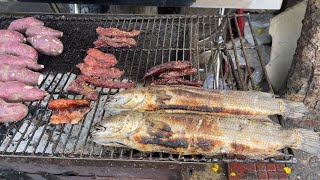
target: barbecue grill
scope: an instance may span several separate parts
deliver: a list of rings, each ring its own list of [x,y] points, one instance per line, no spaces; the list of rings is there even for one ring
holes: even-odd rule
[[[74,66],[83,61],[87,49],[93,47],[93,41],[98,37],[94,29],[99,26],[106,27],[115,27],[125,30],[141,30],[141,35],[137,37],[137,47],[119,49],[113,48],[103,48],[102,51],[114,54],[119,61],[118,68],[125,70],[125,75],[121,78],[114,81],[132,81],[143,87],[145,83],[142,78],[148,69],[154,66],[168,61],[183,60],[192,60],[198,71],[197,75],[190,78],[194,80],[206,80],[210,73],[218,74],[220,78],[227,76],[226,80],[221,84],[215,82],[219,87],[242,90],[260,90],[252,83],[252,73],[249,66],[246,51],[251,48],[257,52],[266,82],[265,89],[272,93],[273,91],[265,69],[265,65],[251,24],[249,14],[232,14],[211,16],[163,15],[76,15],[67,14],[2,14],[0,18],[0,29],[6,28],[15,19],[27,16],[33,16],[45,22],[45,25],[64,32],[64,36],[61,40],[64,44],[65,50],[60,56],[52,57],[39,55],[39,63],[44,64],[45,68],[42,72],[46,77],[39,87],[45,90],[50,94],[46,99],[28,104],[29,108],[29,114],[23,121],[0,126],[0,157],[3,161],[24,162],[34,162],[62,164],[66,165],[81,164],[100,166],[133,166],[139,168],[147,167],[154,168],[185,169],[195,169],[209,162],[257,162],[258,160],[249,159],[237,156],[188,156],[154,152],[146,153],[131,149],[100,146],[91,141],[90,134],[91,127],[108,115],[104,110],[104,105],[108,98],[123,89],[96,88],[99,92],[99,99],[95,102],[91,102],[92,111],[79,124],[71,125],[49,125],[51,111],[47,109],[48,101],[64,97],[76,99],[84,99],[81,95],[71,94],[64,91],[70,82],[81,72]],[[254,40],[255,46],[246,46],[244,42],[240,39],[240,47],[235,46],[235,38],[240,36],[237,18],[242,16],[248,20]],[[236,63],[232,62],[229,52],[239,50],[243,52],[246,63],[247,77],[240,70],[238,57],[234,56]],[[293,163],[297,162],[290,150],[285,150],[286,155],[278,159],[273,158],[262,160],[262,162]],[[200,55],[208,50],[212,53],[208,62],[201,62]],[[228,48],[225,44],[227,40],[232,42],[232,47]]]

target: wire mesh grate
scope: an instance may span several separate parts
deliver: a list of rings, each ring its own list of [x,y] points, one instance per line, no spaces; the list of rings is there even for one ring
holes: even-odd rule
[[[39,87],[47,91],[50,95],[41,101],[29,103],[29,114],[23,121],[0,126],[0,156],[32,156],[101,159],[140,160],[194,162],[217,162],[221,161],[250,162],[254,161],[247,159],[229,158],[223,155],[214,157],[173,155],[164,153],[143,153],[135,150],[123,148],[103,147],[92,142],[90,138],[90,130],[93,124],[100,121],[108,115],[104,110],[104,104],[109,97],[123,89],[96,88],[99,92],[99,100],[91,103],[92,110],[79,124],[71,125],[49,125],[51,111],[47,109],[48,101],[60,98],[84,99],[83,95],[69,94],[63,91],[79,72],[75,65],[83,61],[87,49],[93,47],[93,42],[97,37],[95,30],[97,26],[108,27],[115,27],[125,30],[141,30],[141,35],[137,37],[137,47],[119,49],[109,48],[103,48],[102,51],[114,54],[119,62],[118,67],[125,71],[125,76],[115,81],[133,81],[140,85],[144,85],[142,78],[148,69],[163,62],[179,60],[192,60],[199,73],[190,79],[199,80],[204,80],[214,72],[218,55],[222,61],[219,72],[220,86],[215,88],[249,90],[258,88],[252,84],[252,74],[247,57],[245,57],[247,66],[240,67],[237,56],[234,63],[231,57],[231,52],[253,50],[257,52],[259,58],[261,58],[257,45],[248,46],[240,41],[241,46],[235,46],[235,39],[239,34],[239,27],[232,27],[231,23],[237,23],[235,15],[222,17],[216,16],[153,16],[111,15],[106,16],[98,15],[54,15],[42,14],[33,16],[44,21],[46,26],[63,31],[65,36],[61,39],[65,48],[64,53],[56,57],[39,56],[39,63],[44,64],[45,68],[42,72],[46,78]],[[15,14],[13,15],[1,15],[0,20],[0,26],[3,30],[13,20],[27,15]],[[285,160],[268,159],[264,162],[285,162],[289,163],[293,161],[292,155],[288,154]],[[273,92],[267,76],[263,70],[267,86],[266,91]],[[249,15],[241,15],[249,20]],[[217,26],[220,17],[222,24]],[[213,82],[207,82],[208,86]],[[239,72],[241,68],[245,71]],[[233,45],[228,47],[228,43]],[[259,62],[263,63],[262,58]]]

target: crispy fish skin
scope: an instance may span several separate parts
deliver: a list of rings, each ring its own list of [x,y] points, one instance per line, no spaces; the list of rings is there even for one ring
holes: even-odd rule
[[[184,113],[207,114],[213,115],[238,116],[245,116],[276,115],[282,115],[293,118],[302,117],[307,112],[307,108],[300,102],[293,102],[273,97],[273,95],[268,93],[248,91],[215,90],[210,90],[194,87],[177,85],[175,86],[159,86],[161,85],[138,88],[132,88],[121,92],[111,97],[109,101],[106,105],[106,111],[108,111],[112,114],[116,114],[125,111],[135,110],[138,111],[154,111],[170,113]]]
[[[127,147],[148,152],[164,152],[176,154],[191,155],[199,155],[237,154],[257,159],[276,156],[281,154],[278,150],[288,147],[303,150],[307,152],[316,154],[320,152],[320,138],[318,134],[312,130],[298,129],[287,130],[283,128],[278,124],[256,120],[236,117],[211,116],[203,115],[181,114],[169,114],[149,112],[137,112],[131,111],[112,116],[107,118],[95,125],[92,134],[93,141],[99,144],[118,147]]]

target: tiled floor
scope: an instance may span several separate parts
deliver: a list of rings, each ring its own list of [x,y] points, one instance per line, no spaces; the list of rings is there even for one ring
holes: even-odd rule
[[[228,166],[228,175],[229,179],[279,179],[284,180],[288,179],[288,175],[287,174],[284,170],[285,164],[265,163],[229,163]]]

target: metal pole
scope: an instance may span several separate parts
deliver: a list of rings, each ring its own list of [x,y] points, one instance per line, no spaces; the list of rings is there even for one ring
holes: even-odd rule
[[[80,12],[80,8],[79,4],[74,4],[74,10],[75,14],[79,14]]]
[[[216,64],[216,68],[215,83],[215,88],[218,89],[219,87],[219,81],[220,65],[220,48],[218,48],[218,51]],[[223,16],[225,11],[225,8],[221,8],[219,14],[219,15]],[[218,36],[218,47],[220,47],[220,39],[222,39],[222,37],[220,36]],[[223,17],[221,18],[219,18],[218,23],[218,28],[221,24],[221,21]]]

